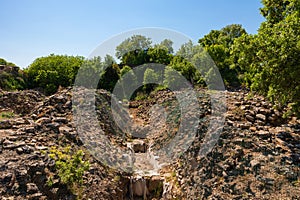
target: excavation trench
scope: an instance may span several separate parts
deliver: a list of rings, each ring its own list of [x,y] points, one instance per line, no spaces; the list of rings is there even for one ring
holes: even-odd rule
[[[164,188],[164,182],[165,182],[164,178],[158,173],[155,165],[150,157],[149,147],[147,143],[142,139],[134,139],[126,144],[130,148],[133,153],[134,161],[134,171],[131,176],[127,176],[125,181],[128,188],[125,189],[127,198],[132,199],[144,199],[161,198],[163,194]]]
[[[142,108],[151,107],[150,110],[146,109],[142,111],[144,117],[141,117],[140,113],[139,106],[130,106],[128,110],[126,105],[114,99],[113,109],[109,111],[110,104],[107,100],[108,98],[104,98],[100,94],[97,98],[98,102],[96,105],[98,110],[99,120],[104,125],[104,129],[108,132],[114,133],[113,137],[121,137],[126,147],[131,150],[131,159],[133,170],[130,174],[122,175],[120,181],[120,185],[121,193],[119,199],[159,199],[163,198],[164,194],[171,191],[169,185],[166,180],[163,173],[160,173],[162,163],[158,161],[159,157],[154,155],[150,150],[154,147],[150,144],[156,145],[155,139],[164,133],[167,128],[166,124],[165,107],[158,105],[148,105]],[[113,116],[112,112],[113,110],[115,115]]]

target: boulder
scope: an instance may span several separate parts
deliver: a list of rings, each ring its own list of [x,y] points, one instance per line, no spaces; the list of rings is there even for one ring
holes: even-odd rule
[[[257,114],[256,117],[256,119],[261,120],[263,122],[267,121],[266,120],[266,116],[263,114]]]
[[[10,120],[3,120],[5,121],[0,121],[0,129],[7,129],[12,128],[12,124]]]

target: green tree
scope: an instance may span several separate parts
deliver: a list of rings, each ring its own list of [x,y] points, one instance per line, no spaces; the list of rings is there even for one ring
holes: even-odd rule
[[[195,83],[194,79],[195,77],[196,69],[192,63],[186,59],[180,56],[176,56],[178,55],[174,56],[169,65],[171,67],[181,73],[189,82],[193,84]]]
[[[183,44],[176,53],[176,56],[179,56],[186,59],[186,60],[191,61],[191,60],[193,56],[194,55],[200,50],[196,48],[196,47],[191,40],[189,41],[188,42]]]
[[[4,71],[3,70],[0,74],[0,87],[1,89],[10,91],[13,90],[21,90],[26,88],[26,76],[20,69],[20,72],[16,74]]]
[[[170,66],[165,67],[164,78],[163,84],[166,88],[173,89],[171,90],[177,89],[179,90],[184,85],[182,85],[183,83],[179,81],[181,76],[181,75],[178,71],[174,69]]]
[[[0,59],[0,65],[6,65],[7,63],[7,61],[5,59],[1,58]]]
[[[300,8],[299,5],[299,0],[262,0],[262,5],[263,3],[264,7],[260,9],[262,15],[266,18],[267,22],[271,24],[275,24],[280,22],[287,18],[292,13],[298,12]]]
[[[121,64],[123,65],[127,65],[133,68],[135,67],[149,62],[148,53],[147,55],[147,50],[138,49],[136,50],[125,53],[121,59]]]
[[[120,80],[123,93],[123,97],[121,98],[129,100],[131,99],[131,96],[133,96],[132,98],[136,97],[135,96],[135,94],[131,94],[131,92],[130,92],[132,88],[136,88],[137,86],[137,78],[135,74],[132,69],[128,66],[124,66],[120,71]]]
[[[0,71],[0,88],[4,90],[20,90],[26,88],[26,79],[27,77],[23,70],[22,70],[13,63],[9,62],[2,58],[0,58],[0,65],[4,65],[3,69],[1,70]]]
[[[169,53],[167,48],[159,47],[161,46],[157,46],[153,48],[149,48],[147,52],[149,62],[153,63],[157,63],[167,65],[169,64],[173,56]]]
[[[183,44],[176,53],[176,55],[173,59],[173,62],[175,58],[179,61],[177,65],[179,65],[178,68],[180,68],[180,61],[184,61],[191,64],[188,64],[188,67],[193,69],[189,72],[192,73],[185,78],[190,79],[192,79],[189,81],[193,83],[193,85],[197,85],[206,86],[204,79],[206,77],[206,73],[208,73],[208,69],[205,69],[209,66],[212,66],[206,63],[209,58],[207,58],[207,53],[201,45],[199,44],[194,45],[192,41],[188,41],[188,42]],[[187,66],[186,69],[184,70],[188,70]],[[180,71],[182,70],[176,69]],[[185,64],[181,65],[184,66]],[[180,59],[177,58],[179,57]]]
[[[172,54],[174,51],[172,45],[173,45],[173,41],[169,39],[163,39],[165,40],[161,41],[161,43],[154,45],[154,48],[164,49],[170,54]]]
[[[115,85],[120,77],[119,74],[120,74],[120,70],[114,59],[109,55],[108,54],[105,58],[103,65],[105,69],[104,72],[105,73],[100,74],[100,78],[101,76],[98,86],[98,88],[104,89],[108,91],[113,91],[113,89]]]
[[[14,66],[17,66],[15,64],[11,62],[7,62],[5,59],[1,58],[0,59],[0,65]]]
[[[290,105],[293,107],[294,111],[300,114],[300,60],[299,56],[300,52],[300,2],[297,0],[286,0],[282,1],[272,0],[264,0],[263,2],[262,14],[266,17],[266,21],[261,24],[257,35],[241,37],[235,41],[232,53],[233,57],[236,61],[235,66],[239,67],[244,70],[246,79],[252,90],[256,90],[262,94],[266,95],[273,101],[277,102],[279,106]]]
[[[122,58],[122,57],[125,53],[130,52],[137,50],[144,50],[148,49],[151,45],[152,41],[151,43],[151,39],[141,35],[134,35],[129,38],[125,39],[121,44],[116,47],[116,56],[118,59]]]
[[[155,87],[158,84],[159,80],[159,74],[156,73],[153,69],[149,68],[147,68],[144,73],[144,79],[143,83],[145,91],[149,94]]]
[[[77,80],[77,85],[79,85],[83,86],[87,88],[96,88],[98,85],[95,80],[100,80],[101,76],[101,72],[104,73],[104,65],[102,61],[100,56],[96,57],[95,57],[88,59],[86,59],[82,64],[79,70],[80,77],[78,76],[76,82]]]
[[[47,94],[51,94],[55,92],[59,86],[66,87],[72,85],[75,79],[77,73],[84,60],[84,58],[80,56],[76,56],[58,55],[51,54],[51,55],[44,57],[38,58],[25,70],[28,75],[28,83],[30,88],[41,88]]]
[[[116,57],[122,61],[122,64],[131,66],[132,67],[142,64],[146,62],[147,62],[147,51],[151,46],[151,39],[141,35],[134,35],[129,38],[126,39],[120,44],[116,47]]]
[[[235,39],[240,37],[245,34],[247,34],[244,28],[243,29],[241,25],[233,24],[225,27],[220,30],[213,30],[208,34],[203,37],[204,38],[199,39],[199,42],[205,49],[214,61],[218,68],[222,76],[224,81],[227,86],[239,86],[239,81],[238,77],[239,73],[238,68],[231,69],[232,64],[232,60],[230,56],[230,51]]]

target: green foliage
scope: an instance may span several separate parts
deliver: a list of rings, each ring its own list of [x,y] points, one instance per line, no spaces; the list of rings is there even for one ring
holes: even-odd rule
[[[149,60],[147,53],[147,50],[139,49],[131,51],[125,53],[121,58],[122,64],[127,65],[131,67],[135,67],[143,64],[148,62]]]
[[[128,94],[129,88],[136,88],[137,83],[140,82],[146,83],[149,79],[154,80],[151,82],[157,82],[158,79],[162,79],[164,73],[164,69],[163,65],[169,65],[174,56],[171,54],[173,51],[173,42],[168,39],[161,41],[161,43],[151,46],[151,39],[144,36],[138,35],[134,35],[121,43],[116,49],[116,55],[121,61],[121,65],[125,65],[120,71],[124,94]],[[138,88],[130,98],[134,99],[138,95],[146,95],[150,93],[158,84],[148,84],[143,87]],[[130,71],[130,69],[142,64],[147,64],[146,68],[152,66],[152,64],[156,69],[158,66],[158,72],[154,72],[153,70],[148,70],[144,68],[136,68],[135,73],[125,74]],[[159,66],[153,64],[153,63],[162,65],[161,70]],[[122,75],[126,74],[126,76]],[[126,83],[126,85],[123,84]]]
[[[240,37],[248,33],[244,30],[241,25],[233,24],[225,27],[220,30],[212,30],[209,34],[204,36],[203,38],[199,39],[199,43],[204,47],[211,57],[219,69],[219,70],[224,81],[227,86],[238,86],[239,82],[238,75],[241,72],[236,68],[231,68],[232,64],[232,60],[230,56],[230,51],[235,39]]]
[[[131,88],[136,88],[137,86],[137,77],[135,73],[133,71],[129,66],[124,66],[120,71],[120,80],[123,93],[123,95],[122,99],[124,99],[128,100],[135,97],[136,93],[131,96],[133,97],[129,96],[131,95]]]
[[[147,68],[144,73],[144,80],[143,82],[145,91],[149,94],[155,87],[158,84],[159,80],[159,74],[156,73],[153,69],[149,68]]]
[[[181,46],[179,50],[176,52],[176,56],[174,56],[172,61],[170,65],[173,63],[177,63],[175,69],[179,71],[184,73],[186,77],[194,86],[197,85],[205,86],[204,78],[206,78],[202,76],[205,75],[207,71],[206,67],[210,66],[209,64],[204,62],[207,60],[207,54],[204,50],[200,45],[194,45],[191,40]],[[192,71],[188,72],[188,68],[192,68]]]
[[[159,86],[155,87],[154,92],[155,93],[159,91],[163,91],[167,89],[168,88],[164,85],[157,85]]]
[[[7,65],[7,61],[5,59],[1,58],[0,59],[0,65]]]
[[[192,57],[196,54],[202,51],[202,48],[199,46],[194,45],[192,41],[191,40],[189,41],[188,42],[183,44],[176,53],[176,56],[179,56],[189,61],[191,61]]]
[[[179,72],[174,69],[170,66],[165,67],[164,78],[165,76],[163,84],[168,88],[179,88],[177,89],[181,88],[182,84],[182,82],[181,84],[179,80],[178,82],[178,77],[180,76]]]
[[[125,54],[129,52],[133,52],[137,50],[146,50],[149,48],[150,48],[152,42],[151,42],[150,38],[140,35],[134,35],[125,40],[119,45],[116,48],[116,57],[119,59],[123,57],[124,57]]]
[[[4,65],[0,71],[0,88],[4,90],[20,90],[26,88],[26,75],[19,67],[15,66],[15,64],[7,62],[7,61],[1,58],[0,59],[0,65]]]
[[[83,86],[87,88],[95,88],[97,87],[97,83],[96,85],[95,80],[99,80],[102,74],[103,74],[104,68],[103,61],[102,63],[101,57],[94,57],[90,59],[86,59],[82,64],[79,70],[80,76],[81,77],[77,77],[78,84]]]
[[[147,49],[151,47],[151,39],[141,35],[133,35],[132,37],[128,38],[121,43],[121,44],[116,47],[116,57],[122,61],[122,64],[131,66],[132,67],[140,65],[147,62]]]
[[[110,91],[112,92],[115,85],[120,77],[119,78],[120,71],[119,67],[111,56],[107,55],[105,58],[103,65],[104,68],[106,68],[103,74],[100,74],[100,80],[97,88],[106,89],[104,90]]]
[[[55,168],[59,177],[61,182],[68,185],[69,189],[70,189],[74,192],[76,192],[75,190],[80,188],[82,186],[83,182],[83,178],[84,172],[88,170],[90,165],[89,161],[85,161],[83,160],[84,156],[84,152],[81,150],[76,151],[78,152],[73,152],[72,153],[70,145],[61,150],[54,147],[51,148],[50,152],[49,157],[55,161]],[[47,184],[51,184],[52,177],[50,177]]]
[[[132,70],[129,66],[125,65],[120,71],[120,75],[121,77]]]
[[[263,3],[264,7],[260,9],[261,13],[266,19],[270,24],[275,24],[280,22],[287,18],[290,14],[299,11],[300,7],[300,5],[299,0],[262,0],[262,5]]]
[[[169,64],[172,58],[172,56],[169,52],[169,49],[166,47],[161,46],[157,46],[153,48],[149,48],[147,52],[148,58],[150,63],[157,63],[167,65]]]
[[[1,58],[0,59],[0,65],[11,66],[17,66],[15,64],[11,62],[7,62],[5,59]]]
[[[134,100],[138,101],[147,99],[149,96],[150,95],[148,95],[142,91],[141,91],[137,92],[137,93],[134,98]]]
[[[244,36],[236,40],[232,52],[232,56],[235,61],[235,66],[240,68],[245,72],[244,79],[246,84],[250,86],[252,90],[256,90],[262,94],[268,96],[273,102],[277,102],[279,106],[291,105],[293,109],[296,113],[300,114],[300,70],[299,66],[300,60],[299,56],[300,52],[300,19],[299,14],[300,12],[299,1],[289,0],[280,1],[272,0],[263,1],[264,7],[261,11],[267,20],[261,24],[260,28],[257,35],[249,36]]]
[[[10,91],[13,90],[19,90],[24,89],[26,84],[22,76],[19,76],[17,77],[5,72],[2,72],[0,75],[0,88],[6,90]]]
[[[7,119],[9,119],[15,116],[16,115],[12,112],[8,111],[4,111],[0,113],[0,120]]]
[[[121,65],[127,65],[131,67],[135,67],[147,63],[158,63],[168,65],[172,57],[171,53],[173,53],[173,46],[172,48],[173,42],[167,38],[160,43],[153,46],[150,44],[152,43],[151,39],[141,35],[133,35],[133,36],[124,40],[121,44],[116,47],[116,55],[121,61]]]
[[[196,69],[193,64],[182,57],[180,56],[174,56],[169,65],[171,67],[179,72],[189,81],[193,84],[194,84],[194,78],[196,70]],[[172,74],[169,69],[165,69],[167,70],[166,75],[172,76],[170,74],[170,73]]]
[[[137,84],[137,78],[135,74],[132,69],[128,66],[124,66],[120,71],[120,74],[121,78],[120,78],[123,85],[123,89],[126,90],[126,88],[135,88]]]
[[[163,49],[167,51],[168,54],[172,54],[174,51],[172,45],[173,45],[173,41],[172,41],[169,39],[164,39],[160,44],[156,44],[155,43],[154,48],[161,49]]]
[[[67,87],[72,85],[74,81],[79,68],[82,64],[85,58],[78,56],[74,57],[76,56],[56,55],[52,54],[46,57],[37,58],[26,70],[28,74],[28,80],[29,88],[41,88],[46,94],[50,94],[55,93],[59,86]]]

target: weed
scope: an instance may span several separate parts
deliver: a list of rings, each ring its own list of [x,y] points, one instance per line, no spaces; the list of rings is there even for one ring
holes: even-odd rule
[[[254,93],[253,92],[249,92],[246,97],[245,99],[248,100],[250,100],[254,98]]]
[[[70,145],[61,150],[56,148],[57,147],[52,147],[50,151],[49,157],[55,161],[55,169],[62,183],[67,185],[72,192],[80,197],[81,196],[84,172],[88,170],[90,165],[89,161],[85,161],[83,160],[84,156],[84,152],[81,150],[76,151],[78,152],[73,152],[72,153]],[[53,180],[52,182],[53,175],[48,178],[47,184],[50,186],[53,184]]]
[[[4,111],[6,112],[1,112],[0,115],[0,119],[9,119],[14,117],[14,113],[9,111]]]

